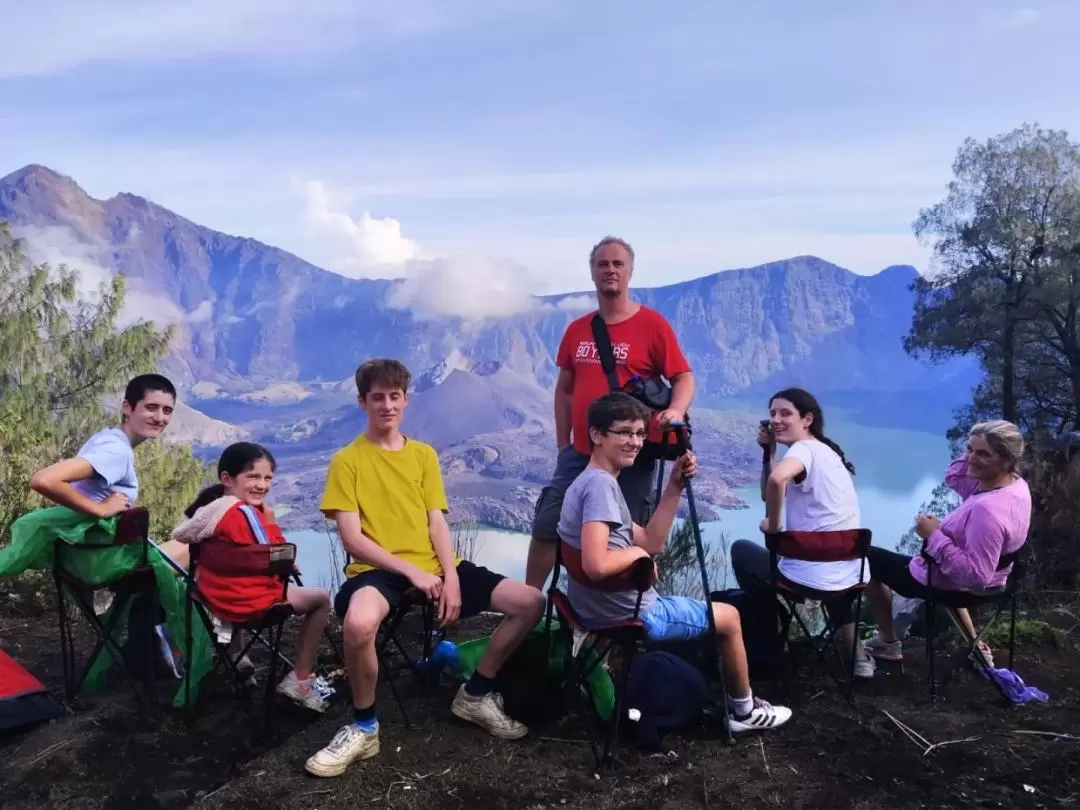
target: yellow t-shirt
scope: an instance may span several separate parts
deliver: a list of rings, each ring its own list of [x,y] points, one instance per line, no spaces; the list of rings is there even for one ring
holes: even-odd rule
[[[448,506],[436,451],[428,444],[407,438],[403,449],[395,451],[380,448],[362,436],[333,454],[320,509],[330,519],[335,512],[355,512],[359,514],[363,533],[385,550],[426,572],[441,575],[442,569],[429,535],[428,512],[435,509],[447,511]],[[344,570],[347,578],[371,570],[373,566],[352,559]]]

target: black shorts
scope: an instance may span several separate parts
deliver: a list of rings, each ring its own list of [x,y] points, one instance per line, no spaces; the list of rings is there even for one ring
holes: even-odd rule
[[[871,577],[887,586],[897,594],[909,598],[926,599],[930,594],[930,590],[912,576],[909,567],[912,558],[906,555],[878,547],[870,547],[868,557]]]
[[[396,608],[400,603],[402,596],[412,585],[406,576],[388,571],[375,569],[363,572],[347,580],[335,596],[334,608],[339,618],[343,620],[353,595],[362,587],[373,587],[385,598],[392,608]],[[505,576],[476,565],[463,559],[457,567],[462,600],[460,618],[466,618],[490,609],[492,593]]]

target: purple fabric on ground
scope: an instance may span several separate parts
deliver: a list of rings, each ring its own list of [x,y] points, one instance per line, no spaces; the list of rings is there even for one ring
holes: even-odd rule
[[[991,668],[987,671],[980,668],[985,677],[991,677],[995,680],[1014,703],[1024,703],[1033,701],[1048,702],[1048,695],[1044,692],[1035,687],[1027,686],[1019,675],[1011,670],[1004,668]]]

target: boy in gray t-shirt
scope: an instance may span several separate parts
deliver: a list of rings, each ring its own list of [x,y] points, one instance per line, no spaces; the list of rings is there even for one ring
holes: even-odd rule
[[[646,435],[647,407],[626,393],[614,392],[598,398],[587,411],[592,453],[589,464],[565,492],[558,527],[561,542],[580,551],[581,571],[568,579],[567,598],[586,629],[601,629],[632,619],[639,596],[638,590],[604,591],[590,587],[590,582],[607,579],[626,571],[636,560],[660,553],[667,541],[686,480],[696,473],[696,461],[690,451],[676,461],[663,493],[646,528],[631,522],[629,510],[616,479],[620,471],[633,464]],[[710,603],[679,596],[659,595],[652,586],[642,593],[639,614],[647,638],[654,641],[694,639],[710,631],[710,609],[721,649],[728,689],[730,724],[733,732],[776,728],[791,718],[790,708],[771,705],[752,696],[738,610],[721,602]]]

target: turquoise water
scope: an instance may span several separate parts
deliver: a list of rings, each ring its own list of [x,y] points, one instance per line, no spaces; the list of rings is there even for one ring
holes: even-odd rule
[[[924,432],[873,428],[839,422],[828,431],[857,467],[855,479],[864,525],[873,531],[875,545],[894,548],[902,535],[911,527],[920,505],[928,499],[933,488],[941,479],[949,460],[947,442],[940,436]],[[488,529],[478,532],[475,562],[517,579],[523,579],[529,536],[519,533]],[[721,511],[721,520],[702,523],[702,538],[708,546],[724,540],[729,543],[741,538],[760,540],[759,523],[765,513],[757,486],[735,490],[750,507],[746,509]],[[297,543],[299,561],[306,582],[332,587],[334,565],[331,559],[329,534],[317,531],[288,532],[289,541]]]

